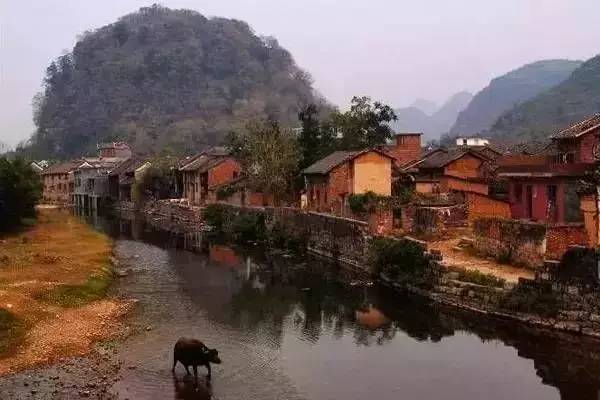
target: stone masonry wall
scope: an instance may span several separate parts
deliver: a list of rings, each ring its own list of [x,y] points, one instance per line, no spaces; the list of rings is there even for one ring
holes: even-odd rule
[[[560,225],[552,225],[547,228],[546,237],[547,242],[546,249],[546,258],[551,259],[560,260],[570,247],[574,245],[588,246],[588,236],[584,224],[562,224]]]
[[[546,249],[546,228],[544,225],[508,219],[496,218],[482,218],[475,220],[473,226],[473,230],[475,237],[474,247],[479,252],[486,255],[491,256],[503,262],[508,262],[533,268],[538,268],[543,265]]]

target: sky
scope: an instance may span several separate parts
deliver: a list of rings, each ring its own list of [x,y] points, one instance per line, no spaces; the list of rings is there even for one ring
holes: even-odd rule
[[[527,63],[543,59],[567,58],[584,60],[600,53],[600,25],[598,21],[597,0],[304,0],[162,0],[159,4],[172,8],[189,8],[208,16],[219,16],[246,20],[258,35],[272,35],[291,52],[298,64],[312,74],[315,88],[331,102],[345,109],[353,95],[366,95],[396,107],[408,105],[418,97],[441,103],[458,91],[467,90],[475,93],[487,85],[491,79]],[[152,5],[152,1],[124,0],[0,0],[0,140],[13,146],[30,135],[35,128],[32,120],[31,99],[40,90],[45,69],[54,58],[72,49],[79,35],[115,21],[121,16],[145,6]]]

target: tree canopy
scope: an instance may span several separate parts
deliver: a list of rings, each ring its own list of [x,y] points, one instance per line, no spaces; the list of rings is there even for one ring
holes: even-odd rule
[[[37,129],[30,141],[21,151],[27,150],[32,156],[66,158],[93,151],[97,142],[112,140],[126,140],[138,153],[151,154],[168,147],[175,152],[188,152],[220,142],[228,131],[242,129],[249,119],[268,118],[280,121],[283,126],[297,126],[297,115],[302,106],[310,103],[325,104],[313,94],[311,76],[296,65],[291,55],[273,37],[260,37],[243,21],[221,18],[208,18],[191,10],[175,10],[155,5],[120,18],[117,22],[86,33],[80,37],[72,51],[57,58],[47,68],[43,92],[34,98],[34,118]]]
[[[28,163],[22,159],[18,159],[11,161],[3,157],[0,160],[0,231],[4,231],[12,229],[19,225],[24,218],[35,216],[35,205],[41,194],[41,183],[38,175],[33,171]]]

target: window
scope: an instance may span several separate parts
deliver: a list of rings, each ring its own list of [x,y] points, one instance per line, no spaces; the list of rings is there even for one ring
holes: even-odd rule
[[[516,185],[515,183],[514,192],[515,198],[517,202],[521,202],[522,200],[522,184],[518,183]]]
[[[233,179],[236,179],[238,176],[238,171],[233,171]]]
[[[468,140],[467,139],[463,139],[462,142],[462,144],[466,146],[468,144]]]

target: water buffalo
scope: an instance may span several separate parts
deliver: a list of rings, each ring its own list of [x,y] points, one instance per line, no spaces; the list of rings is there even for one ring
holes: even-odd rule
[[[211,368],[210,363],[216,364],[220,364],[221,362],[216,349],[210,349],[200,341],[196,339],[181,337],[176,343],[174,347],[174,357],[172,371],[173,373],[177,362],[181,362],[189,375],[189,365],[193,366],[194,375],[197,379],[197,367],[202,365],[206,367],[208,371],[207,377],[210,379],[211,375]]]

